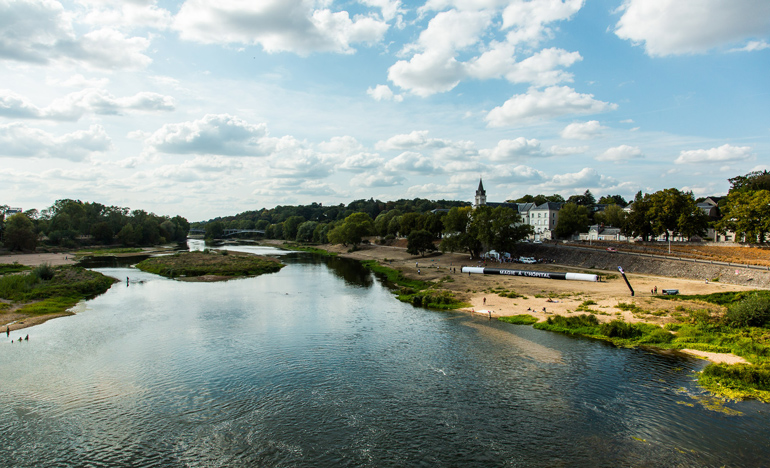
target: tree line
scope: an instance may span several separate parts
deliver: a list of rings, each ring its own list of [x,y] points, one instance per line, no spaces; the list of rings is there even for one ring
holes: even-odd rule
[[[128,208],[68,199],[56,200],[53,205],[41,211],[34,209],[7,216],[8,206],[4,205],[0,206],[0,241],[3,246],[11,250],[34,250],[39,242],[49,245],[70,248],[93,243],[108,245],[117,243],[127,246],[146,246],[172,242],[185,242],[189,229],[189,222],[182,216],[160,216],[138,209],[132,211]]]

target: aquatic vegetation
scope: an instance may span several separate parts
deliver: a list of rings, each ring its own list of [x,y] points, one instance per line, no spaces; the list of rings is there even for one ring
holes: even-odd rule
[[[537,323],[538,319],[532,315],[526,314],[522,314],[518,315],[508,316],[499,317],[498,320],[501,321],[513,324],[522,325],[529,325]]]
[[[450,310],[470,306],[470,304],[459,301],[451,291],[437,289],[438,285],[432,282],[412,279],[405,277],[402,271],[384,266],[375,260],[368,260],[361,262],[365,267],[384,277],[391,286],[399,288],[397,295],[398,299],[416,306],[425,307],[435,309]]]

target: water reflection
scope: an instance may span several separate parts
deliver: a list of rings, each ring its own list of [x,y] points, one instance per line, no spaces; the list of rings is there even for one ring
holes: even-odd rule
[[[701,394],[692,380],[702,361],[626,349],[461,314],[419,310],[395,300],[393,294],[353,262],[291,253],[281,259],[288,265],[278,273],[220,283],[184,283],[147,274],[132,268],[103,268],[99,270],[121,279],[130,276],[144,282],[115,284],[108,293],[88,302],[81,313],[30,329],[31,340],[24,345],[0,343],[0,465],[9,466],[493,466],[763,466],[770,452],[765,432],[769,419],[762,405],[749,402],[729,406],[745,413],[740,417],[712,411],[697,403]]]

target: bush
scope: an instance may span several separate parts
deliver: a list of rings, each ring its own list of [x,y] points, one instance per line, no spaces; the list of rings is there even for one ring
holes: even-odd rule
[[[767,296],[756,294],[752,294],[739,302],[729,307],[726,316],[726,320],[729,325],[735,327],[765,327],[770,321],[770,300]]]
[[[49,263],[44,263],[33,269],[32,274],[41,280],[48,281],[52,279],[55,275],[55,271]]]
[[[660,344],[669,343],[673,340],[674,336],[669,332],[665,330],[661,329],[657,329],[644,336],[640,341],[640,343],[649,344]]]
[[[610,338],[617,338],[628,339],[637,337],[642,335],[642,331],[632,324],[630,324],[621,320],[613,320],[611,321],[600,325],[599,329],[601,334]]]

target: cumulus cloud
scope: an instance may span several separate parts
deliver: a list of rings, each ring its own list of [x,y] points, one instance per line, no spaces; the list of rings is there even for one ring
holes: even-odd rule
[[[542,155],[540,142],[536,139],[527,139],[522,137],[511,140],[506,139],[499,141],[495,148],[488,150],[481,150],[480,155],[487,158],[492,161],[499,162],[507,162],[524,159],[529,157]]]
[[[413,131],[408,134],[402,134],[396,135],[384,141],[376,142],[376,148],[382,150],[402,150],[413,149],[436,148],[442,148],[451,145],[451,142],[441,139],[429,138],[427,129],[422,131]]]
[[[636,44],[644,44],[645,52],[650,56],[660,56],[703,53],[716,48],[742,43],[748,39],[767,38],[770,34],[770,3],[765,0],[626,0],[621,9],[623,14],[616,26],[615,32],[618,37],[629,40]]]
[[[403,185],[406,180],[402,175],[389,175],[381,173],[376,173],[374,174],[367,174],[351,179],[351,185],[368,188],[373,187],[390,187]]]
[[[79,3],[87,5],[90,9],[81,22],[86,24],[103,26],[108,25],[117,29],[127,29],[147,27],[162,30],[168,28],[172,21],[172,14],[168,10],[158,7],[155,0],[128,1],[124,0],[79,0]]]
[[[587,140],[596,138],[602,135],[602,132],[608,128],[603,126],[598,121],[593,120],[586,122],[577,122],[569,124],[562,130],[560,134],[562,138],[568,139]]]
[[[362,153],[355,154],[348,157],[345,160],[338,168],[341,170],[358,173],[382,167],[383,160],[377,153],[366,153],[362,152]]]
[[[318,147],[321,152],[332,153],[343,155],[348,155],[353,153],[362,151],[364,149],[363,145],[351,136],[343,136],[341,137],[332,137],[329,141],[318,144]]]
[[[50,105],[40,109],[25,97],[7,90],[0,90],[0,116],[15,118],[62,120],[77,120],[86,114],[117,115],[130,111],[171,111],[175,109],[174,99],[170,97],[151,92],[141,92],[133,96],[117,98],[104,90],[96,89],[87,89],[82,91],[71,93],[62,98],[53,101]]]
[[[577,173],[555,174],[546,185],[552,187],[566,189],[566,188],[587,187],[600,187],[605,186],[609,183],[615,183],[611,179],[601,176],[594,168],[584,168]]]
[[[588,151],[590,147],[586,146],[568,147],[554,145],[549,149],[549,153],[555,156],[562,156],[569,155],[582,154]]]
[[[515,95],[501,106],[493,109],[486,117],[489,126],[494,127],[513,125],[518,123],[573,114],[592,114],[617,109],[617,104],[608,103],[594,99],[593,94],[582,94],[569,87],[564,86],[558,87],[547,87],[542,91],[532,88],[525,94]]]
[[[546,179],[546,174],[543,172],[529,166],[519,165],[512,168],[507,166],[496,167],[490,179],[504,184],[521,183],[538,183]]]
[[[279,150],[288,142],[284,140],[267,138],[267,131],[266,124],[250,124],[243,120],[227,114],[208,114],[201,119],[187,122],[167,124],[152,134],[145,142],[146,147],[157,152],[176,154],[204,154],[234,156],[264,156],[275,150]]]
[[[600,161],[625,162],[634,159],[643,158],[642,150],[638,147],[634,147],[626,145],[621,145],[606,150],[594,159]]]
[[[112,149],[111,139],[100,125],[93,125],[88,129],[57,136],[40,129],[32,128],[20,123],[14,123],[5,125],[0,124],[0,155],[12,157],[35,158],[58,158],[76,161],[83,161],[95,154],[104,152]]]
[[[415,173],[433,174],[441,172],[440,168],[436,167],[431,159],[426,157],[420,153],[407,151],[402,153],[396,157],[385,163],[384,168],[385,172],[396,173],[410,172]]]
[[[390,87],[386,85],[378,85],[374,88],[367,88],[367,94],[377,101],[381,101],[385,100],[387,101],[392,100],[398,102],[403,101],[403,96],[398,94],[394,94]]]
[[[146,67],[152,60],[144,53],[150,44],[148,39],[141,37],[130,37],[119,31],[111,28],[101,28],[78,36],[72,24],[72,15],[67,14],[59,2],[52,0],[42,1],[26,0],[0,2],[0,59],[34,63],[71,62],[91,68],[110,69],[133,69]]]
[[[509,3],[503,13],[503,28],[511,30],[508,35],[508,40],[515,43],[525,42],[530,43],[537,43],[550,35],[552,31],[547,27],[551,23],[569,19],[582,8],[585,0],[542,0],[528,1],[516,0]]]
[[[394,19],[398,15],[403,13],[400,0],[359,0],[359,2],[371,7],[380,8],[383,19],[387,21]]]
[[[351,19],[347,11],[334,12],[328,9],[316,9],[313,2],[302,0],[264,0],[257,2],[245,2],[237,0],[222,0],[215,2],[204,0],[186,0],[174,20],[174,27],[183,39],[210,44],[238,44],[259,45],[268,53],[285,51],[304,55],[314,52],[354,53],[352,44],[380,42],[389,27],[385,21],[368,16],[357,16]]]
[[[752,148],[748,146],[739,147],[726,144],[719,147],[705,150],[704,149],[681,151],[679,156],[675,161],[676,164],[694,163],[720,163],[736,161],[747,161],[753,159]]]

